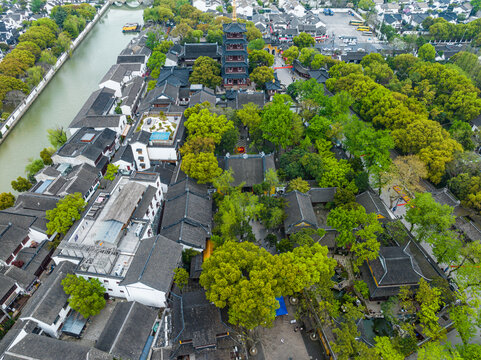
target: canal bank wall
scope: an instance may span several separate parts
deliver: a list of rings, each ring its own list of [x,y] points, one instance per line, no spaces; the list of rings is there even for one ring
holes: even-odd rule
[[[53,78],[57,72],[69,58],[70,56],[85,38],[99,20],[105,13],[113,2],[114,1],[107,1],[95,16],[92,21],[89,22],[85,28],[74,41],[73,41],[69,50],[61,55],[57,60],[56,64],[51,68],[40,82],[14,111],[10,115],[5,122],[0,124],[0,145],[12,130],[16,124],[20,121],[22,117]]]

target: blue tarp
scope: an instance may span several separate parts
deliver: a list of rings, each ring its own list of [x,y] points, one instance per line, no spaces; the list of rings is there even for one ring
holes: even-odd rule
[[[287,311],[285,302],[283,297],[276,297],[276,299],[279,303],[280,307],[276,310],[276,316],[279,316],[288,314],[288,311]]]
[[[154,336],[151,335],[147,340],[147,341],[144,347],[140,357],[139,360],[146,360],[147,358],[151,347],[154,339]]]
[[[153,132],[150,137],[150,140],[168,140],[170,136],[170,132]]]

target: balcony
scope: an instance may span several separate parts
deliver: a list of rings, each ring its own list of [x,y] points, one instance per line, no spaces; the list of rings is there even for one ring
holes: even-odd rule
[[[227,51],[231,51],[235,50],[240,51],[238,50],[242,51],[245,50],[243,45],[227,45],[226,48]]]
[[[227,68],[226,71],[227,74],[244,74],[246,73],[244,68]]]
[[[229,39],[241,39],[243,38],[243,34],[239,33],[228,33],[227,35],[226,33],[226,38]]]
[[[226,62],[244,62],[245,60],[244,56],[227,56],[226,58]]]

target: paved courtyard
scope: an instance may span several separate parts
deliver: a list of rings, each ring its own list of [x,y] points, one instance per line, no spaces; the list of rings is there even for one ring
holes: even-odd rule
[[[356,37],[359,43],[372,42],[376,42],[379,40],[374,36],[362,36],[362,32],[356,30],[356,26],[349,25],[350,20],[359,20],[358,18],[347,14],[348,13],[336,13],[332,16],[327,16],[321,13],[320,16],[321,20],[326,26],[326,33],[330,38],[328,43],[331,44],[331,40],[334,35],[335,39],[334,47],[338,48],[342,45],[342,41],[338,36]]]
[[[304,340],[300,332],[295,332],[294,330],[297,324],[291,324],[291,321],[294,320],[295,309],[287,303],[287,298],[285,298],[287,308],[289,313],[285,315],[276,318],[272,328],[260,328],[259,332],[265,360],[301,360],[312,359],[308,353]],[[318,359],[321,359],[320,354]]]
[[[116,305],[120,301],[118,300],[114,301],[108,300],[105,307],[97,316],[91,317],[80,339],[76,339],[65,335],[63,340],[77,342],[83,345],[93,347],[101,334]]]

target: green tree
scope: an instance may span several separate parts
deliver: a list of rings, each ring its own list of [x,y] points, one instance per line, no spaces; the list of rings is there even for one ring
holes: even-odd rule
[[[15,191],[22,192],[29,190],[32,186],[32,184],[25,178],[19,176],[17,179],[12,181],[11,184],[12,187]]]
[[[207,109],[202,109],[200,112],[192,114],[185,122],[185,126],[188,131],[189,138],[193,138],[197,137],[204,138],[212,138],[216,144],[220,143],[223,135],[228,131],[234,128],[234,124],[223,115],[219,115],[212,113]]]
[[[406,213],[405,219],[411,224],[411,231],[416,226],[416,232],[419,239],[425,239],[435,234],[443,232],[451,227],[455,222],[455,218],[453,214],[453,208],[448,205],[442,205],[436,202],[431,193],[427,192],[423,193],[416,193],[414,199],[410,201],[410,205]]]
[[[251,42],[252,41],[258,39],[262,39],[262,34],[259,29],[258,29],[254,26],[249,26],[251,27],[247,27],[246,35],[247,41]]]
[[[290,100],[289,96],[285,95],[275,94],[273,100],[273,101],[264,107],[260,129],[262,130],[264,139],[272,142],[278,147],[287,147],[293,143],[293,124],[295,115],[290,109],[292,103]]]
[[[249,42],[248,45],[248,50],[252,51],[255,50],[263,50],[265,43],[263,39],[261,37],[260,39],[256,39]]]
[[[260,109],[255,103],[249,103],[245,105],[235,113],[245,127],[246,125],[249,129],[249,132],[253,133],[258,129],[261,123],[262,119],[260,115]]]
[[[154,51],[149,58],[148,62],[147,63],[147,67],[151,70],[159,68],[162,68],[165,64],[166,59],[166,55],[163,53],[159,51]]]
[[[41,51],[40,47],[38,45],[31,41],[26,41],[19,43],[16,47],[16,49],[20,50],[24,50],[29,51],[33,56],[34,54],[36,60],[37,59],[40,57]]]
[[[58,128],[48,129],[47,131],[48,135],[48,139],[51,145],[56,149],[60,148],[62,145],[66,143],[67,139],[67,135],[63,127],[56,127]]]
[[[104,176],[105,179],[111,181],[115,180],[115,178],[118,172],[119,168],[120,167],[113,164],[108,164],[107,168],[106,173]]]
[[[65,31],[64,31],[60,33],[57,39],[57,44],[60,49],[61,52],[69,52],[72,45],[72,39],[70,36],[70,34]]]
[[[30,4],[30,8],[33,13],[36,14],[40,13],[43,9],[46,3],[46,0],[32,0],[32,1]]]
[[[481,9],[481,0],[471,0],[471,4],[473,7],[473,11],[476,12]]]
[[[405,357],[400,353],[398,351],[393,344],[390,338],[385,336],[381,337],[378,336],[374,338],[376,343],[375,348],[376,353],[383,359],[388,360],[404,360]]]
[[[301,32],[299,35],[294,37],[293,40],[295,46],[296,46],[300,49],[313,46],[315,45],[315,41],[313,37],[305,32]]]
[[[259,67],[270,67],[273,65],[274,61],[274,56],[268,52],[264,50],[252,50],[249,54],[248,59],[249,57],[249,67],[250,71],[252,71]]]
[[[220,75],[220,66],[215,60],[204,56],[200,56],[194,63],[193,67],[193,71],[189,79],[190,83],[195,84],[202,84],[210,88],[214,88],[222,84],[222,79]]]
[[[388,168],[391,162],[390,151],[394,146],[394,142],[388,130],[375,130],[373,126],[362,121],[357,120],[353,120],[344,127],[345,143],[346,149],[353,155],[362,157],[368,172],[376,176],[377,186],[381,185],[379,179],[382,172]]]
[[[250,79],[259,87],[264,87],[265,83],[272,81],[274,78],[274,71],[273,69],[266,66],[259,66],[261,67],[256,67],[250,75]]]
[[[206,297],[221,309],[228,306],[229,322],[239,325],[247,329],[252,329],[258,326],[270,326],[275,318],[275,310],[279,306],[275,296],[288,296],[320,281],[320,279],[332,276],[335,261],[327,257],[327,248],[315,244],[311,247],[299,247],[290,252],[275,256],[249,242],[240,243],[229,241],[218,247],[211,257],[204,262],[200,282],[206,290]]]
[[[435,339],[439,337],[442,329],[438,322],[439,320],[437,313],[443,305],[441,298],[441,290],[435,287],[431,287],[422,277],[419,282],[419,288],[416,294],[416,299],[420,304],[420,310],[417,314],[423,328],[423,332],[429,337]]]
[[[35,177],[33,176],[46,166],[42,160],[43,159],[35,159],[30,161],[30,163],[26,165],[25,170],[25,171],[28,175],[28,178],[31,179]]]
[[[458,351],[452,348],[450,344],[442,344],[438,341],[432,342],[432,341],[427,343],[424,347],[420,348],[418,354],[418,360],[463,360]]]
[[[181,290],[188,284],[189,277],[189,273],[183,268],[177,268],[175,269],[174,270],[174,281],[178,288]]]
[[[298,191],[304,193],[308,192],[310,189],[308,182],[299,177],[292,179],[289,183],[287,189],[287,191]]]
[[[99,280],[95,278],[91,278],[88,280],[81,276],[77,276],[72,274],[68,274],[62,281],[63,288],[66,294],[70,295],[68,300],[70,307],[81,314],[86,319],[99,313],[105,306],[106,302],[104,297],[105,289],[102,285]]]
[[[358,7],[365,11],[371,11],[374,9],[375,5],[375,3],[371,0],[360,0],[358,4]]]
[[[292,46],[290,47],[284,51],[282,56],[286,59],[286,63],[288,64],[292,64],[294,60],[298,58],[299,56],[299,48],[296,46]]]
[[[314,48],[302,48],[298,59],[304,66],[309,67],[314,58],[315,55],[318,54],[317,50]]]
[[[418,57],[424,61],[434,61],[436,53],[436,51],[433,45],[426,43],[419,48],[418,53]]]
[[[40,153],[40,158],[42,159],[43,163],[43,164],[47,166],[52,165],[53,161],[52,162],[51,156],[55,153],[55,149],[54,149],[50,147],[46,147],[48,148],[44,148]]]
[[[58,201],[55,208],[46,212],[47,226],[47,233],[52,234],[56,233],[65,234],[77,219],[79,220],[86,205],[85,201],[80,193],[76,193],[74,194],[70,194]]]
[[[224,170],[221,175],[213,179],[213,185],[216,190],[222,194],[226,195],[230,193],[233,189],[232,185],[234,181],[233,173],[232,169],[228,169],[230,170]]]
[[[226,131],[222,136],[220,143],[216,146],[215,150],[215,154],[218,155],[223,155],[227,153],[233,153],[238,142],[240,133],[237,127],[233,127]]]
[[[27,70],[27,77],[26,82],[31,90],[32,89],[42,80],[44,75],[44,71],[42,67],[40,66],[33,66]]]
[[[378,257],[380,246],[376,236],[383,233],[383,229],[377,218],[376,214],[373,213],[367,214],[365,209],[356,203],[352,203],[337,207],[329,212],[327,219],[327,224],[338,231],[339,235],[336,239],[337,246],[345,247],[351,244],[351,252],[357,256],[357,258],[354,264],[355,270],[357,270],[357,266],[361,265],[364,260],[373,260]]]
[[[39,62],[42,63],[48,64],[53,66],[54,65],[56,64],[57,60],[56,56],[53,54],[51,50],[43,50],[40,57]]]
[[[210,43],[218,43],[220,46],[223,42],[223,31],[220,29],[216,29],[218,30],[208,30],[208,33],[206,37],[206,41]]]
[[[230,191],[218,204],[219,209],[215,217],[216,226],[213,232],[220,237],[219,242],[223,243],[227,241],[235,241],[238,239],[243,240],[252,238],[252,229],[250,225],[250,221],[258,218],[263,210],[263,205],[259,203],[259,198],[251,193],[242,192],[237,187],[234,191]]]
[[[9,192],[10,193],[2,192],[4,193],[0,193],[0,210],[3,210],[13,206],[15,202],[15,197]]]
[[[222,173],[222,169],[218,165],[217,159],[214,153],[208,152],[201,152],[197,154],[193,153],[189,153],[185,154],[182,158],[181,169],[189,176],[195,179],[200,183],[206,183],[211,181]]]

